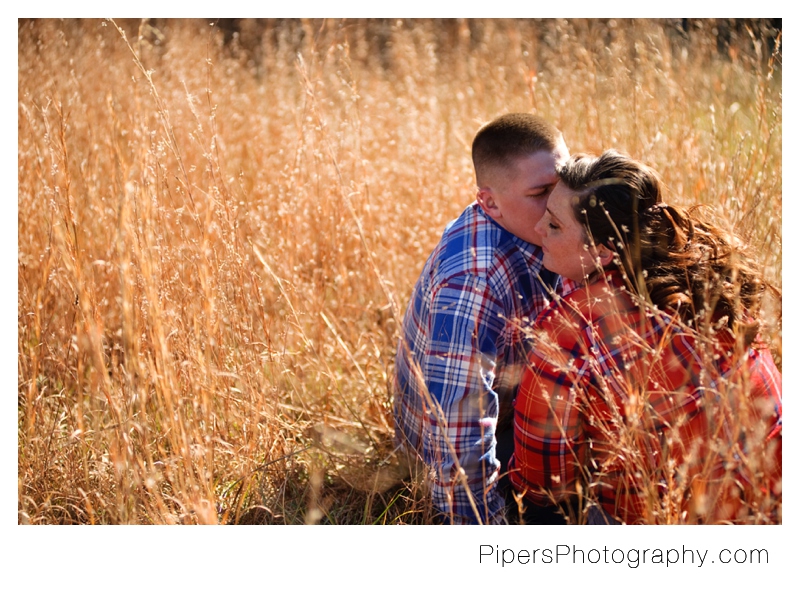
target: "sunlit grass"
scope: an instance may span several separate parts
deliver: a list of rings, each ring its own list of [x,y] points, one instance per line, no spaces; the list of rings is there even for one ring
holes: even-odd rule
[[[573,153],[615,147],[657,167],[680,204],[707,203],[719,211],[754,245],[769,282],[781,287],[781,63],[768,42],[768,25],[754,21],[735,30],[725,23],[645,21],[315,21],[247,22],[225,43],[223,30],[205,21],[44,21],[19,21],[18,502],[20,523],[180,523],[239,522],[422,523],[430,519],[423,478],[406,479],[392,457],[391,382],[399,323],[413,283],[446,224],[474,198],[474,180],[468,147],[480,124],[506,111],[536,111],[560,126]],[[769,303],[766,336],[779,363],[781,350],[780,303]]]

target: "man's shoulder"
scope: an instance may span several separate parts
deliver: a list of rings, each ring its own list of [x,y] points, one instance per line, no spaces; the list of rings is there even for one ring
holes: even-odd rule
[[[472,203],[463,211],[459,217],[448,224],[430,259],[430,265],[433,274],[437,279],[442,280],[458,276],[490,277],[501,267],[508,268],[509,261],[517,260],[524,269],[538,248],[523,242],[501,227],[486,214],[477,203]]]
[[[495,242],[498,234],[495,228],[500,228],[482,209],[477,202],[473,202],[465,208],[457,218],[449,222],[445,228],[439,243],[440,246],[449,244],[458,239],[460,243],[477,245]]]

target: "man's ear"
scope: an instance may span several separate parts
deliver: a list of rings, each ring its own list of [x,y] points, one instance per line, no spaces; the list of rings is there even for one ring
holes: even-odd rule
[[[478,189],[476,199],[478,203],[488,215],[494,219],[498,219],[502,217],[500,210],[496,202],[492,191],[490,187],[482,187]]]
[[[600,263],[603,268],[607,267],[613,260],[615,253],[604,244],[601,244],[597,246],[596,245],[597,257]]]

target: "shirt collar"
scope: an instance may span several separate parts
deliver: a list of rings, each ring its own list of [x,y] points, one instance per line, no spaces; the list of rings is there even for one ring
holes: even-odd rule
[[[511,242],[521,251],[533,273],[538,273],[544,269],[542,262],[543,258],[543,252],[540,246],[528,242],[520,238],[507,230],[485,212],[479,204],[475,201],[476,212],[497,229],[503,238]]]

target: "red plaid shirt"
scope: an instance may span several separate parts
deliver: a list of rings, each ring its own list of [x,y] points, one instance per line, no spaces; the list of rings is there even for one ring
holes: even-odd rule
[[[621,278],[613,272],[597,282],[581,287],[543,311],[535,326],[530,359],[515,402],[515,455],[510,466],[512,483],[534,503],[545,504],[577,493],[577,484],[611,515],[626,523],[659,523],[677,520],[671,513],[686,513],[688,522],[735,518],[740,509],[732,487],[779,491],[781,471],[781,377],[767,349],[750,348],[744,355],[736,357],[734,336],[724,327],[713,341],[705,340],[663,312],[634,304],[623,290]],[[681,501],[665,508],[665,494],[685,493]],[[750,387],[743,399],[742,386]]]

